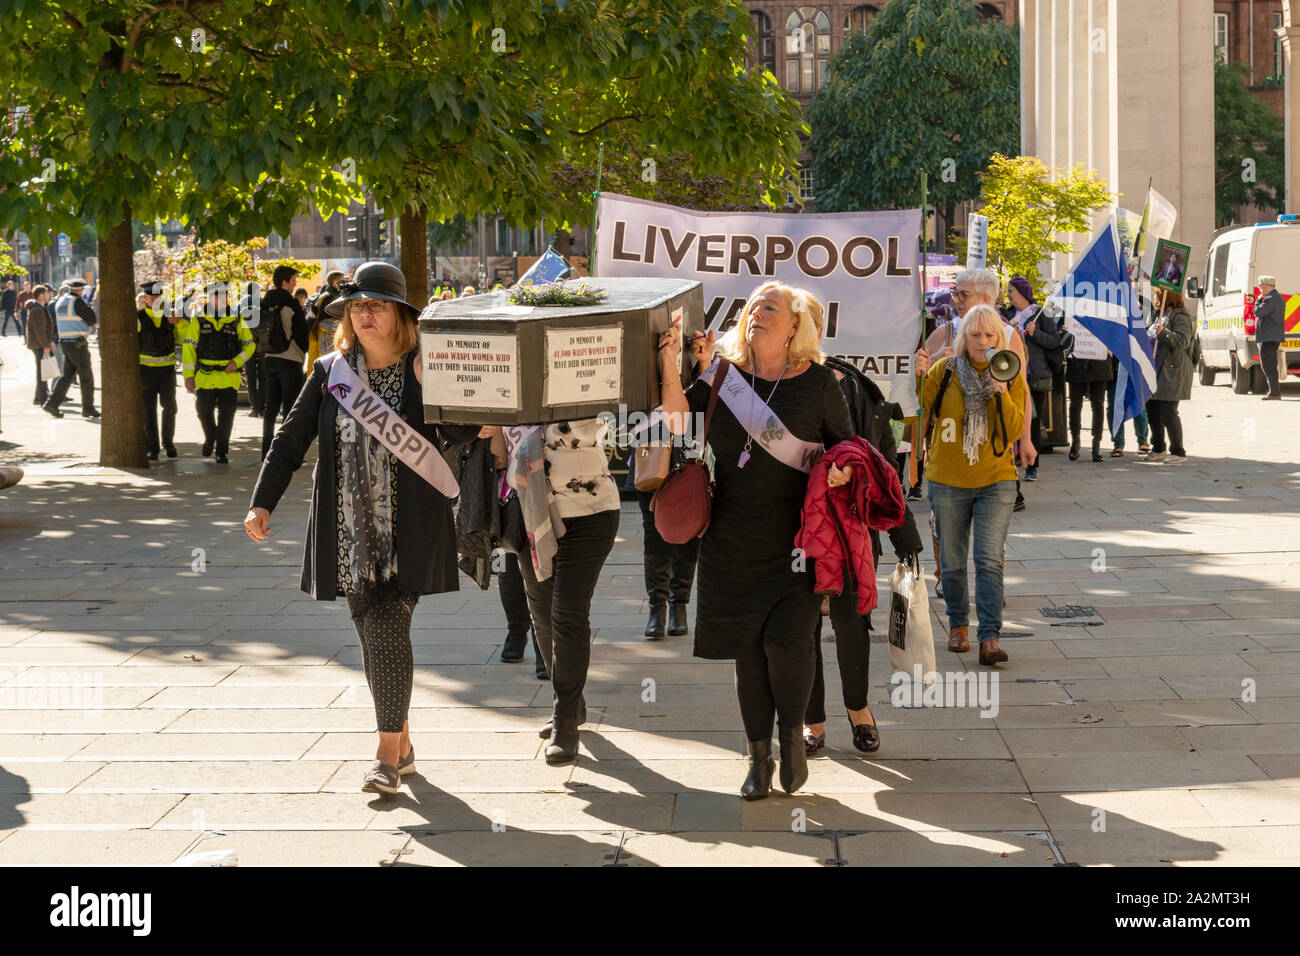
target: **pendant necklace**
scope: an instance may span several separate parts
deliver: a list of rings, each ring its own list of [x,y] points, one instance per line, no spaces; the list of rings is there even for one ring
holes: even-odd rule
[[[746,429],[748,437],[738,460],[737,468],[743,469],[750,457],[753,440],[753,435]],[[754,400],[757,396],[756,387],[755,370],[751,368],[751,400],[750,417],[753,418]],[[783,368],[768,397],[766,404],[770,405],[771,400],[785,373],[789,367],[788,362]]]

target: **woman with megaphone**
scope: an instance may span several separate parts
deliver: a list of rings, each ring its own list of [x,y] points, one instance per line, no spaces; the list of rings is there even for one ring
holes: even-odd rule
[[[1012,446],[1023,430],[1027,395],[1019,354],[1009,348],[1007,326],[992,305],[979,304],[967,311],[954,335],[953,355],[938,359],[926,373],[921,392],[921,407],[931,410],[927,431],[929,496],[940,530],[940,569],[950,629],[948,647],[954,653],[968,650],[969,608],[966,567],[973,533],[980,664],[991,665],[1008,661],[998,642],[1002,625],[1004,545],[1016,496],[1016,466]]]

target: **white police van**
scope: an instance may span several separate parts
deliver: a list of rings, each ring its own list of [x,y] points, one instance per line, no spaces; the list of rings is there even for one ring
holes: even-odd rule
[[[1219,371],[1229,371],[1234,394],[1263,393],[1268,389],[1254,341],[1253,297],[1259,275],[1274,275],[1278,290],[1284,297],[1300,294],[1300,215],[1281,215],[1276,222],[1226,227],[1215,232],[1211,240],[1205,277],[1189,276],[1186,289],[1187,298],[1199,299],[1198,326],[1203,357],[1197,368],[1199,383],[1212,386]],[[1300,311],[1288,310],[1287,337],[1278,355],[1283,372],[1300,375]]]

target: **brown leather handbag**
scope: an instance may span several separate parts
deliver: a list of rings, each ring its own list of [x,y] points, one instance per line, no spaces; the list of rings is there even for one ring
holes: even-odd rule
[[[643,492],[655,492],[669,475],[672,444],[656,441],[643,444],[635,448],[635,475],[634,484],[637,490]]]
[[[700,537],[707,531],[711,518],[712,480],[702,453],[700,457],[684,460],[667,476],[654,494],[650,505],[656,529],[666,543],[683,544]],[[730,368],[729,360],[722,358],[715,373],[699,442],[700,451],[705,450],[711,420],[719,397],[720,387]]]

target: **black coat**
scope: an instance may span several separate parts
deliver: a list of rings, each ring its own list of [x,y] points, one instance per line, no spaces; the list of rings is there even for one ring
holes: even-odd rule
[[[315,438],[320,440],[319,458],[313,473],[313,485],[301,577],[301,589],[317,600],[334,600],[337,595],[337,547],[334,420],[340,404],[327,391],[329,356],[313,362],[312,373],[271,444],[253,492],[251,506],[274,511]],[[399,460],[397,466],[396,540],[399,590],[426,595],[458,590],[456,540],[451,501]],[[415,378],[414,362],[418,349],[406,355],[402,419],[438,447],[472,441],[478,435],[478,426],[439,426],[424,424],[422,392]]]
[[[901,410],[896,403],[887,402],[876,383],[850,363],[828,355],[825,361],[826,367],[845,373],[839,383],[847,404],[855,434],[863,438],[879,452],[891,466],[895,465],[898,453],[891,423],[897,410],[901,420]],[[896,555],[902,556],[923,551],[923,543],[910,510],[904,507],[904,520],[900,526],[887,532]],[[882,551],[878,531],[872,528],[873,558],[878,563]]]
[[[1255,303],[1254,310],[1256,321],[1256,329],[1254,337],[1257,344],[1280,342],[1285,341],[1285,302],[1276,289],[1272,289]]]
[[[1047,359],[1047,353],[1060,347],[1060,331],[1057,323],[1040,309],[1032,320],[1035,327],[1033,335],[1023,335],[1027,348],[1027,379],[1031,382],[1052,377],[1053,373]]]
[[[1109,382],[1114,376],[1114,362],[1110,356],[1099,359],[1083,359],[1069,356],[1066,363],[1065,378],[1067,382],[1074,383]]]

